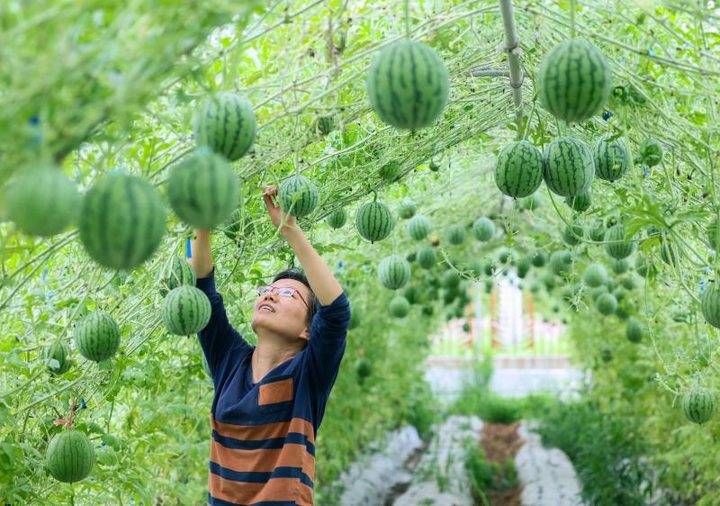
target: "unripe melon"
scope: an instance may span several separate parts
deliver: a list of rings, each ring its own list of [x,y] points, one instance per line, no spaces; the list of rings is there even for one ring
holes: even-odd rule
[[[644,333],[643,325],[640,321],[633,317],[632,317],[627,320],[626,327],[626,337],[630,342],[637,343],[641,341]]]
[[[161,273],[159,283],[159,289],[162,296],[165,296],[168,292],[181,285],[189,285],[194,286],[196,283],[196,277],[194,271],[185,258],[178,256],[173,256],[170,262],[165,264],[163,271]]]
[[[207,98],[200,106],[194,117],[194,132],[196,141],[199,146],[206,146],[216,153],[231,161],[237,160],[248,152],[254,141],[256,132],[256,119],[250,103],[243,97],[237,94],[228,92],[221,92]]]
[[[240,241],[246,239],[254,233],[255,225],[248,214],[244,209],[242,205],[242,197],[240,197],[240,204],[232,213],[224,225],[223,231],[228,238],[233,241]]]
[[[663,155],[663,149],[661,144],[656,139],[648,138],[644,140],[639,149],[640,153],[639,154],[640,161],[650,167],[657,165],[662,161]]]
[[[390,255],[379,262],[378,271],[378,275],[381,282],[385,287],[394,290],[402,287],[409,281],[411,273],[411,268],[409,263],[399,255]]]
[[[413,200],[407,198],[403,199],[403,200],[398,208],[398,215],[403,219],[408,219],[412,218],[415,214],[417,209],[416,205]]]
[[[408,233],[412,239],[419,241],[425,239],[430,231],[431,227],[431,223],[429,219],[423,215],[418,214],[409,220],[406,225]]]
[[[574,224],[576,225],[570,225],[566,227],[563,233],[563,239],[565,243],[572,246],[576,245],[580,243],[584,235],[584,230],[582,226]]]
[[[363,204],[357,211],[355,223],[358,231],[361,236],[372,243],[384,239],[389,236],[394,227],[395,221],[389,208],[381,202],[376,201]]]
[[[570,269],[572,265],[572,256],[570,252],[565,250],[560,250],[552,253],[549,260],[549,265],[551,272],[557,275],[563,275],[569,273]]]
[[[602,139],[597,142],[594,152],[595,170],[595,175],[600,178],[611,182],[620,178],[629,170],[632,163],[632,158],[626,140],[621,137],[613,140]]]
[[[683,411],[688,420],[698,424],[703,424],[710,420],[714,414],[716,401],[714,392],[706,388],[695,386],[684,393],[682,400],[682,405]]]
[[[279,204],[284,212],[299,218],[309,215],[316,207],[319,199],[319,194],[318,189],[314,182],[299,174],[288,177],[282,182],[278,189],[278,196]]]
[[[52,476],[59,481],[69,483],[80,481],[89,475],[95,463],[95,456],[93,447],[89,439],[84,433],[73,430],[59,432],[49,442],[46,454],[45,466]]]
[[[495,226],[493,222],[489,219],[485,217],[481,217],[476,220],[473,224],[473,231],[475,238],[479,241],[488,241],[494,236],[495,232]]]
[[[580,213],[586,211],[591,205],[591,197],[590,190],[586,190],[586,191],[572,197],[566,197],[565,201],[567,205],[576,211]]]
[[[418,251],[417,256],[418,264],[424,269],[430,269],[435,265],[436,261],[436,255],[434,249],[431,247],[427,246],[422,248]]]
[[[448,242],[453,245],[459,245],[463,243],[465,238],[465,228],[461,225],[454,225],[449,227],[447,235]]]
[[[75,184],[59,169],[52,166],[43,165],[20,170],[8,183],[3,191],[7,216],[23,232],[30,235],[49,237],[62,232],[76,221],[81,201],[81,197]]]
[[[162,312],[163,320],[167,330],[172,334],[185,336],[197,333],[207,326],[211,315],[211,304],[203,291],[193,286],[183,285],[171,290],[164,299]]]
[[[331,228],[336,229],[342,228],[345,224],[347,219],[347,215],[344,208],[340,208],[332,212],[326,219],[327,223]]]
[[[70,352],[68,347],[61,340],[54,340],[44,351],[43,355],[46,360],[53,360],[57,362],[57,366],[53,363],[49,363],[47,367],[50,372],[57,375],[62,374],[70,368],[71,362],[68,356]]]
[[[74,338],[76,346],[82,355],[86,358],[93,361],[98,362],[108,359],[115,355],[119,347],[120,341],[120,330],[116,322],[108,313],[101,311],[94,311],[89,314],[80,321],[76,326],[74,332]]]
[[[560,196],[567,197],[573,197],[587,192],[595,176],[595,168],[591,149],[582,141],[573,137],[562,137],[554,140],[545,147],[544,154],[543,177],[549,189]]]
[[[583,278],[583,282],[590,287],[597,287],[603,285],[607,281],[608,275],[606,270],[604,266],[600,264],[594,263],[587,267],[584,273]]]
[[[382,166],[379,170],[379,174],[382,180],[383,180],[387,183],[391,183],[396,181],[400,178],[402,170],[400,163],[396,160],[392,160]]]
[[[599,312],[604,315],[609,315],[614,313],[617,309],[617,300],[613,294],[607,293],[603,293],[597,297],[596,301],[596,306]]]
[[[720,328],[720,288],[717,283],[712,283],[706,287],[700,297],[701,303],[701,310],[707,322],[711,325],[717,328]]]
[[[635,249],[635,243],[630,239],[626,239],[625,229],[622,224],[617,224],[607,229],[604,239],[606,252],[614,259],[623,259],[631,255]]]
[[[406,298],[399,295],[394,297],[390,302],[389,306],[389,310],[391,315],[396,318],[404,318],[409,312],[410,308],[410,304]]]
[[[526,140],[523,140],[506,145],[499,153],[495,172],[495,182],[502,193],[515,198],[525,197],[535,192],[542,182],[542,154],[533,144]]]

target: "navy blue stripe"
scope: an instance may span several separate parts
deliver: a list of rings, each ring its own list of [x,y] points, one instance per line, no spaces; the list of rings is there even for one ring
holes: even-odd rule
[[[212,430],[212,438],[226,448],[251,450],[258,449],[281,449],[285,443],[304,444],[307,450],[311,455],[315,456],[315,449],[314,444],[309,441],[305,435],[293,432],[289,432],[286,437],[280,438],[274,438],[258,440],[242,440],[220,435],[216,430]]]
[[[209,464],[210,472],[228,480],[255,483],[265,483],[272,478],[297,478],[308,487],[313,488],[313,482],[300,468],[284,466],[274,468],[272,472],[240,472],[225,468],[214,462],[210,461]]]
[[[252,503],[252,506],[295,506],[298,504],[294,501],[264,501]],[[208,504],[215,506],[237,506],[239,503],[233,503],[216,498],[212,497],[208,491]]]

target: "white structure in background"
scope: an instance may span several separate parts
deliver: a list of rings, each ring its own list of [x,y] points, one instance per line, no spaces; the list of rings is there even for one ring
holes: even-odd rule
[[[510,271],[507,276],[501,276],[497,278],[495,285],[498,292],[498,323],[499,337],[501,348],[516,348],[522,345],[525,338],[523,324],[522,292],[518,287],[519,279],[514,271]]]

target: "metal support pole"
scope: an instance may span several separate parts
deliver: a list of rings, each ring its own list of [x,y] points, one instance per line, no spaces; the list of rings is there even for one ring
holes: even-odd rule
[[[522,95],[521,88],[524,77],[520,63],[520,56],[521,50],[519,44],[519,40],[515,26],[512,0],[500,0],[500,7],[503,19],[505,34],[505,46],[504,48],[507,53],[510,73],[510,85],[513,90],[514,101],[517,108],[517,117],[518,121],[523,117]]]

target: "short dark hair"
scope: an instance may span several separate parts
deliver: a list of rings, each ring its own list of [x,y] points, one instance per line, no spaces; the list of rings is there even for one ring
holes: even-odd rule
[[[308,303],[309,308],[307,322],[309,325],[318,307],[318,302],[306,276],[303,271],[293,268],[288,268],[276,274],[273,279],[272,282],[282,279],[292,279],[300,282],[307,286],[310,292]]]

